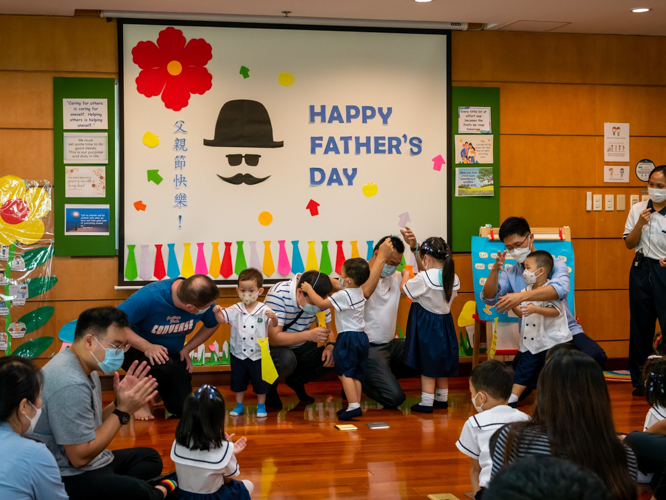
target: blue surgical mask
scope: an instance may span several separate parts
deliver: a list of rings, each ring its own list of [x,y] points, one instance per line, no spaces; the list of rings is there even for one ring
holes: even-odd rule
[[[322,311],[319,308],[312,304],[310,304],[306,302],[304,306],[302,308],[305,313],[314,315],[315,314]]]
[[[107,375],[115,372],[122,367],[124,360],[124,350],[121,348],[105,348],[105,358],[101,363],[91,350],[91,354],[97,363],[100,370]],[[95,336],[94,338],[100,346],[104,347]]]
[[[202,310],[197,310],[199,311],[196,313],[194,314],[198,315],[202,315],[206,313],[212,306],[212,304]]]
[[[382,269],[381,276],[382,277],[386,278],[391,276],[396,272],[397,266],[385,264]]]

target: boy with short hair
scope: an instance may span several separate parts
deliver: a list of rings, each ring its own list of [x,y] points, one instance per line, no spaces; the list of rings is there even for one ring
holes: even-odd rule
[[[237,292],[242,301],[226,309],[215,305],[214,312],[218,323],[228,323],[231,329],[230,342],[231,390],[236,393],[236,408],[229,413],[230,417],[244,414],[244,394],[250,380],[258,400],[257,411],[257,417],[267,417],[265,405],[266,395],[270,389],[271,385],[262,379],[261,360],[261,349],[257,339],[267,337],[268,326],[277,326],[278,319],[275,313],[264,304],[258,301],[259,296],[264,292],[263,285],[263,274],[255,268],[249,268],[239,273]]]
[[[564,306],[562,300],[550,301],[527,301],[514,308],[513,312],[521,318],[520,335],[520,351],[513,362],[514,374],[514,383],[509,401],[509,405],[516,407],[520,396],[527,386],[535,387],[540,373],[544,365],[547,352],[550,348],[563,343],[572,341],[572,335],[569,329]],[[523,275],[528,286],[521,291],[528,291],[549,285],[548,277],[554,266],[554,260],[549,252],[539,250],[530,253],[524,263],[525,269]]]
[[[469,380],[469,385],[473,404],[478,414],[471,417],[465,423],[459,439],[456,444],[460,451],[471,458],[470,476],[474,493],[477,500],[481,498],[490,481],[492,468],[492,456],[490,452],[490,438],[500,428],[509,423],[529,420],[529,416],[509,406],[508,401],[511,394],[513,379],[511,369],[502,362],[492,359],[479,364],[474,369]]]

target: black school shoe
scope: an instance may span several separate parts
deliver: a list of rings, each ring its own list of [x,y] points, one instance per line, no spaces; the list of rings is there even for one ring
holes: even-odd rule
[[[281,410],[283,408],[283,404],[276,390],[272,390],[267,394],[266,399],[265,406],[269,408]]]
[[[447,409],[448,407],[448,401],[444,402],[439,401],[435,400],[433,404],[433,408],[438,409]]]
[[[645,391],[643,386],[638,386],[640,387],[635,387],[633,391],[632,390],[632,395],[635,396],[640,397],[644,397],[645,395]]]
[[[300,401],[306,403],[311,403],[315,402],[315,398],[308,395],[305,390],[304,385],[291,383],[287,378],[285,381],[286,385],[292,389],[296,394]]]
[[[358,417],[362,416],[362,412],[363,413],[361,408],[357,408],[352,410],[345,408],[344,412],[338,414],[338,420],[349,420]]]
[[[337,411],[336,414],[339,416],[340,415],[346,411],[348,407],[343,407],[343,408]]]
[[[425,406],[420,404],[416,404],[410,407],[412,412],[425,413],[433,413],[433,406]]]

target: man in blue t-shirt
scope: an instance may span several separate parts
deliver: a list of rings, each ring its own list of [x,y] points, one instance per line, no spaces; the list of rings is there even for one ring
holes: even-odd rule
[[[214,281],[203,275],[195,275],[186,279],[180,278],[161,281],[149,284],[138,291],[117,307],[126,313],[130,322],[132,331],[127,338],[132,347],[125,356],[123,368],[127,369],[136,359],[140,362],[147,360],[152,366],[150,374],[157,380],[159,393],[168,412],[180,417],[185,399],[192,391],[191,381],[192,365],[190,354],[211,337],[218,327],[212,308],[214,302],[219,296],[219,291]],[[153,418],[148,405],[135,413],[136,420],[147,420]],[[195,336],[185,345],[186,336],[192,332],[201,320],[203,324]]]

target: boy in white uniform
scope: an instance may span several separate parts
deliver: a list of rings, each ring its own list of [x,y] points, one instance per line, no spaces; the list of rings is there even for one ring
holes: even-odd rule
[[[516,406],[520,396],[527,386],[535,387],[540,373],[544,365],[548,349],[559,344],[572,341],[573,337],[568,325],[563,300],[533,301],[523,302],[512,311],[521,318],[520,335],[520,352],[513,361],[514,375],[514,383],[511,396],[509,400],[509,405]],[[528,291],[549,285],[548,276],[554,266],[554,261],[549,252],[539,250],[529,254],[524,263],[525,270],[523,274],[528,286],[521,291]]]
[[[278,319],[275,313],[264,304],[259,302],[258,298],[263,292],[263,274],[254,268],[248,268],[240,273],[238,280],[237,292],[242,301],[225,309],[215,305],[214,311],[217,322],[230,324],[231,330],[230,340],[231,390],[236,393],[236,408],[229,413],[230,417],[244,414],[244,394],[250,380],[258,400],[257,417],[267,417],[267,412],[265,407],[266,395],[270,390],[271,385],[262,379],[261,362],[261,349],[257,339],[267,337],[268,326],[277,326]]]
[[[529,416],[507,405],[511,393],[513,378],[511,371],[505,364],[497,360],[488,360],[478,365],[472,372],[469,382],[472,402],[478,414],[470,417],[464,425],[461,435],[456,445],[460,451],[471,458],[470,476],[476,500],[480,500],[490,481],[492,468],[492,457],[490,451],[490,440],[493,434],[500,428],[509,423],[529,420]]]

